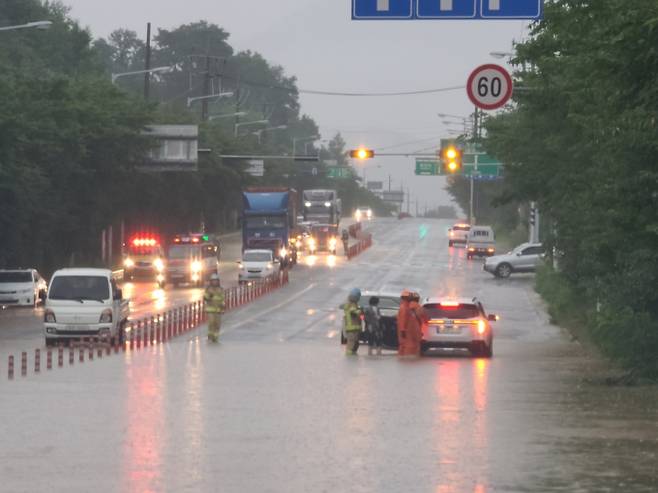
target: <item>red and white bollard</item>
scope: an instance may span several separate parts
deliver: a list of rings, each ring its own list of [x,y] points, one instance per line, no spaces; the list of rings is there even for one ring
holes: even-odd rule
[[[21,355],[21,376],[25,377],[27,374],[27,352],[22,352]]]
[[[13,379],[14,377],[14,356],[9,354],[8,359],[8,379]]]
[[[74,348],[70,347],[69,348],[69,365],[74,365],[74,361],[75,357],[74,352]]]
[[[47,370],[52,370],[52,350],[50,349],[47,350],[46,366]]]
[[[84,363],[85,358],[84,360],[85,351],[84,347],[80,347],[79,350],[79,363]]]
[[[34,371],[36,373],[40,373],[40,365],[41,361],[40,354],[40,349],[35,349]]]

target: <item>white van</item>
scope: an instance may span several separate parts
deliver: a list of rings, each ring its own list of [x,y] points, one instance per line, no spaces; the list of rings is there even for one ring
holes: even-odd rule
[[[52,277],[45,304],[44,325],[46,346],[60,342],[89,337],[99,337],[122,342],[125,329],[129,313],[129,301],[123,299],[122,291],[118,288],[110,270],[90,268],[64,269],[56,271]]]
[[[493,229],[489,226],[472,226],[468,234],[467,245],[467,258],[471,259],[476,256],[481,257],[489,257],[495,255],[495,239]]]

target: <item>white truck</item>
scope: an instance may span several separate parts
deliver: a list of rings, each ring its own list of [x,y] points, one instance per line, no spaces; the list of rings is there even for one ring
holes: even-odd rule
[[[118,287],[111,271],[106,269],[86,268],[73,268],[57,270],[52,277],[45,304],[44,319],[45,342],[47,346],[63,342],[91,337],[96,337],[121,342],[124,338],[124,331],[129,315],[129,301],[123,299],[122,291]]]

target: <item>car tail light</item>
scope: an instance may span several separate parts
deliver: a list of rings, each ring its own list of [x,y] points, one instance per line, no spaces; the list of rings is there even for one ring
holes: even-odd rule
[[[479,335],[483,335],[486,331],[486,323],[483,321],[485,320],[479,320],[477,323],[477,330]]]
[[[44,321],[50,323],[56,323],[56,319],[55,315],[53,311],[49,309],[48,308],[45,312],[44,317]]]

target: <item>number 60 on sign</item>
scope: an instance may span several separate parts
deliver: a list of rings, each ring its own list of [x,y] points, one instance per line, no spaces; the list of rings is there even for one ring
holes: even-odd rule
[[[468,97],[474,105],[483,110],[493,110],[504,106],[511,98],[513,91],[513,81],[506,69],[498,65],[492,64],[486,64],[475,69],[471,74],[467,83],[467,89]]]

